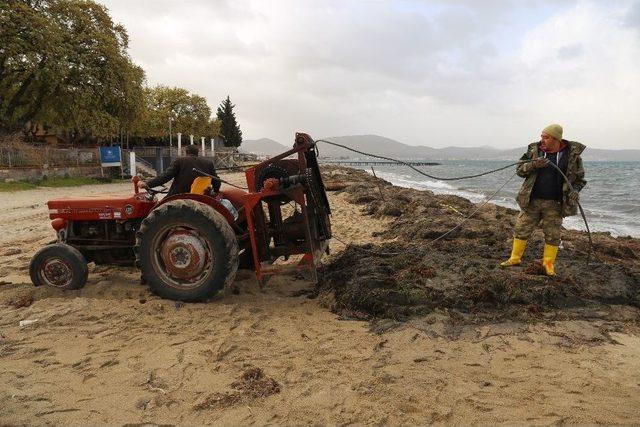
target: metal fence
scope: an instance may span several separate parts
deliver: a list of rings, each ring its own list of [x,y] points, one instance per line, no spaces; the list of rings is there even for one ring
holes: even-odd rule
[[[142,157],[154,157],[160,155],[163,157],[178,157],[178,152],[177,147],[166,147],[144,146],[134,147],[131,150],[135,152],[137,156]]]
[[[160,152],[162,157],[178,157],[186,154],[186,147],[189,145],[183,145],[179,153],[177,147],[166,147],[144,146],[131,147],[133,148],[131,150],[135,152],[137,156],[150,157],[154,157]],[[211,157],[220,155],[221,156],[227,157],[237,153],[236,148],[222,147],[216,147],[214,152],[211,152],[210,145],[206,145],[204,153],[200,152],[200,156],[207,157]],[[200,151],[201,149],[201,144],[193,144],[196,145]]]
[[[73,148],[65,148],[24,144],[19,146],[0,147],[0,168],[62,167],[79,166],[100,166],[100,161],[99,147]],[[239,162],[245,161],[249,155],[242,153],[237,153],[234,148],[216,148],[214,159],[210,150],[205,150],[205,156],[214,161],[217,167],[233,167]],[[136,147],[132,149],[139,159],[144,158],[149,162],[160,156],[169,162],[180,155],[184,155],[185,146],[182,147],[182,153],[178,153],[177,147]],[[123,150],[123,163],[128,162],[128,150]]]
[[[0,167],[9,168],[18,167],[54,167],[77,166],[95,166],[99,165],[99,152],[97,148],[63,148],[28,146],[22,146],[20,147],[0,147]]]

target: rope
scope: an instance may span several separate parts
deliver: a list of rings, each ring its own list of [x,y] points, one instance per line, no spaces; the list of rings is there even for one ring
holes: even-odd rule
[[[428,174],[418,169],[412,165],[401,160],[383,156],[368,153],[357,150],[341,144],[320,139],[314,142],[323,142],[332,145],[337,146],[356,153],[367,156],[380,159],[391,161],[408,167],[422,175],[432,179],[444,181],[454,181],[475,178],[498,172],[517,165],[531,161],[519,161],[502,167],[477,174],[455,177],[440,177]]]
[[[193,168],[193,172],[194,171],[204,176],[210,177],[212,179],[228,185],[235,188],[248,191],[248,188],[246,187],[239,186],[231,183],[215,175],[210,174],[200,170],[196,168]]]
[[[591,234],[589,226],[583,209],[578,199],[577,203],[579,210],[586,227],[588,235],[589,245],[589,249],[587,253],[587,257],[586,264],[589,265],[590,259],[593,252],[593,243]],[[558,166],[552,162],[549,162],[561,175],[564,179],[572,192],[576,191],[568,178]]]
[[[261,164],[262,163],[253,163],[251,164],[239,165],[228,167],[218,167],[217,166],[216,171],[225,170],[229,170],[236,171],[234,170],[242,171]]]
[[[466,217],[457,225],[450,230],[433,240],[427,243],[430,244],[435,243],[448,235],[459,228],[470,219],[482,208],[500,192],[513,178],[516,174],[515,173],[509,177],[492,195],[480,204],[478,204],[472,213]]]
[[[468,216],[464,217],[462,221],[452,228],[436,238],[429,241],[422,245],[422,247],[433,244],[450,234],[461,227],[489,202],[498,195],[501,190],[517,175],[514,173],[488,198],[484,201],[476,206],[476,207]],[[399,252],[378,252],[356,247],[354,245],[355,250],[360,250],[364,252],[373,254],[393,256],[407,253],[407,251]],[[345,246],[349,245],[337,237],[332,236],[334,238]]]
[[[353,246],[353,242],[349,243],[339,238],[332,234],[331,238],[337,241],[347,247],[351,245],[356,251],[373,255],[390,256],[395,256],[409,252],[410,253],[414,253],[414,251],[392,252],[388,252],[375,250],[371,250],[356,246]]]
[[[408,167],[422,175],[432,179],[444,181],[451,181],[467,179],[479,177],[504,170],[510,167],[534,161],[530,160],[519,161],[502,167],[477,174],[457,177],[439,177],[428,174],[401,160],[360,151],[338,143],[320,139],[314,142],[323,142],[327,144],[332,145],[363,155],[375,158],[391,161]],[[468,217],[464,218],[462,222],[450,230],[427,244],[430,244],[443,238],[460,227],[502,190],[506,185],[515,175],[514,174],[490,197],[476,208]],[[593,252],[593,243],[591,233],[583,208],[578,200],[577,204],[588,234],[589,246],[586,263],[589,265],[591,255]],[[549,162],[561,175],[567,184],[572,192],[576,191],[568,178],[556,164]],[[343,244],[345,243],[339,240]]]

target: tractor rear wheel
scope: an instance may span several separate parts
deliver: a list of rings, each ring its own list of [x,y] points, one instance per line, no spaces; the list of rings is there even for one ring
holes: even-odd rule
[[[212,297],[219,291],[234,280],[238,265],[238,245],[234,231],[224,217],[210,206],[193,200],[176,200],[162,205],[153,211],[143,220],[136,239],[136,262],[142,273],[142,279],[148,283],[152,291],[163,298],[192,302],[205,300]]]
[[[69,245],[62,243],[54,243],[46,246],[41,249],[33,256],[29,266],[29,271],[32,282],[35,286],[47,285],[66,290],[81,289],[85,284],[88,277],[88,271],[87,262],[84,256],[75,248]]]

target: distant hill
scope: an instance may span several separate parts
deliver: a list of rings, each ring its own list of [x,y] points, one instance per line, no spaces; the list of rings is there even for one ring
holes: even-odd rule
[[[272,156],[280,154],[288,150],[293,147],[286,146],[268,138],[262,138],[255,140],[244,140],[239,148],[239,150],[244,152],[251,153],[261,156]]]
[[[353,136],[327,137],[323,139],[341,144],[362,151],[374,153],[384,156],[388,156],[400,158],[432,158],[434,154],[434,149],[429,147],[421,146],[410,146],[386,137],[375,135],[355,135]],[[319,151],[321,157],[349,157],[351,158],[362,157],[360,154],[353,153],[341,148],[322,143],[318,143]]]
[[[412,146],[384,137],[376,135],[356,135],[352,136],[329,137],[323,138],[361,151],[373,153],[384,156],[405,159],[409,158],[435,160],[516,160],[525,152],[527,143],[519,148],[502,150],[487,146],[473,147],[456,147],[434,148],[426,146]],[[640,150],[633,149],[623,150],[609,150],[589,148],[582,155],[584,161],[640,161]],[[319,143],[320,157],[344,157],[353,158],[364,157],[356,153],[353,153],[339,147],[331,146],[327,144]]]
[[[486,146],[482,147],[457,147],[435,148],[421,145],[417,146],[411,146],[392,139],[376,135],[355,135],[353,136],[345,136],[322,138],[365,152],[374,153],[384,156],[403,159],[413,158],[418,159],[441,160],[470,159],[494,159],[503,152]],[[348,151],[342,148],[320,143],[320,155],[326,157],[345,157],[356,158],[363,156]]]
[[[488,146],[472,147],[454,147],[436,148],[425,146],[411,146],[392,139],[377,135],[354,135],[322,138],[362,151],[400,159],[455,160],[516,160],[525,152],[527,143],[518,148],[502,150]],[[640,150],[631,149],[627,150],[609,150],[588,148],[582,156],[584,161],[640,161]],[[260,155],[274,156],[292,148],[267,138],[255,140],[244,140],[239,150]],[[318,143],[320,157],[342,158],[363,158],[364,156],[328,144]]]

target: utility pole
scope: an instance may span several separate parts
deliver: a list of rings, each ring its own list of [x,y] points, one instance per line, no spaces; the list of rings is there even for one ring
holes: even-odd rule
[[[171,150],[172,144],[172,121],[170,116],[169,119],[169,146]]]

